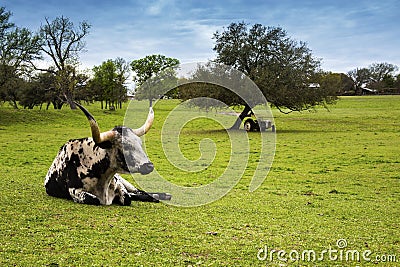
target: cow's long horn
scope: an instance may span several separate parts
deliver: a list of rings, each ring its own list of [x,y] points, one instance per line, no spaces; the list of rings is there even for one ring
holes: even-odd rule
[[[153,123],[154,119],[154,112],[152,108],[153,107],[150,107],[147,119],[143,126],[137,129],[133,129],[133,131],[137,136],[141,136],[147,133],[150,129]]]
[[[101,134],[100,129],[96,121],[92,115],[90,114],[88,110],[78,103],[76,101],[75,103],[84,113],[88,119],[90,124],[92,135],[92,137],[95,143],[98,144],[103,142],[108,141],[114,138],[115,137],[115,133],[113,131],[109,131],[102,133]]]

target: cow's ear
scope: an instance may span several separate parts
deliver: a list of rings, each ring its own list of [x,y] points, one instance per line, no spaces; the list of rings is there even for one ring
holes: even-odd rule
[[[103,149],[111,149],[113,145],[111,141],[107,141],[100,143],[97,144],[95,145]]]

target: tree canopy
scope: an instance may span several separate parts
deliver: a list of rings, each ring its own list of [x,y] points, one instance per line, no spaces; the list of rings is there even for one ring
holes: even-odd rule
[[[108,103],[111,109],[115,109],[120,103],[126,99],[127,88],[126,88],[125,84],[129,77],[129,65],[123,58],[118,58],[114,60],[110,59],[104,62],[99,66],[95,66],[93,69],[94,76],[90,83],[89,87],[91,90],[92,96],[96,100],[101,101],[103,107],[103,99],[106,100],[106,107]]]
[[[258,87],[269,102],[282,111],[286,108],[289,112],[306,110],[318,105],[332,103],[336,98],[336,91],[329,87],[321,86],[310,88],[310,83],[318,83],[321,79],[323,73],[320,69],[320,61],[312,56],[311,51],[304,42],[298,42],[290,38],[281,27],[269,27],[259,24],[255,24],[250,27],[244,22],[231,24],[221,32],[217,31],[214,35],[215,43],[214,51],[218,54],[214,62],[231,66],[249,77]],[[245,103],[241,99],[230,94],[220,94],[214,93],[213,96],[221,96],[220,101],[227,101],[231,104],[244,105],[244,110],[238,119],[241,120],[250,113],[256,102],[251,106]],[[195,98],[200,90],[186,90],[186,97]],[[197,72],[205,71],[200,68]]]
[[[174,58],[166,57],[167,56],[156,54],[158,55],[151,55],[131,62],[131,68],[134,73],[133,81],[136,83],[136,92],[135,97],[140,100],[143,99],[148,99],[150,102],[150,107],[152,104],[152,100],[160,97],[166,88],[173,86],[177,80],[175,70],[179,65],[179,60]]]
[[[18,93],[18,89],[21,85],[22,76],[28,72],[31,60],[40,59],[40,38],[26,28],[17,27],[14,23],[10,22],[11,12],[6,11],[4,7],[0,7],[0,99],[11,102],[16,109],[17,107]]]
[[[319,59],[314,58],[310,50],[304,42],[298,42],[290,38],[282,28],[278,27],[269,27],[259,24],[255,24],[249,28],[245,22],[231,23],[224,31],[215,33],[214,38],[216,42],[214,49],[217,53],[216,62],[232,66],[245,74],[256,83],[268,101],[273,105],[280,109],[286,108],[291,111],[299,111],[307,109],[320,104],[331,103],[335,99],[335,93],[322,87],[315,90],[310,90],[309,84],[318,82],[320,69],[320,63]]]
[[[381,91],[396,86],[396,80],[395,73],[398,69],[398,66],[385,62],[380,63],[374,63],[367,67],[357,68],[352,70],[348,72],[348,75],[353,81],[356,96],[357,95],[361,94],[364,87],[369,87],[376,90]]]

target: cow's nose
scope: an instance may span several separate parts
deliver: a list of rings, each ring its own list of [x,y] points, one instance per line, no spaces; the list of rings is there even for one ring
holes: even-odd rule
[[[153,171],[154,167],[153,163],[149,162],[150,163],[146,163],[140,166],[139,171],[139,173],[144,174],[148,174]]]

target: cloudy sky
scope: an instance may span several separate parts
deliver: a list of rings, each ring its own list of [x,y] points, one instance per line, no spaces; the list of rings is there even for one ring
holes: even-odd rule
[[[11,19],[17,26],[29,28],[36,31],[47,16],[50,20],[62,15],[69,18],[76,24],[84,20],[92,24],[91,31],[86,40],[86,51],[81,57],[83,68],[90,68],[106,60],[121,57],[129,61],[153,54],[161,54],[177,58],[183,63],[205,61],[215,58],[213,36],[214,31],[220,31],[232,22],[244,21],[250,24],[258,23],[268,26],[279,26],[286,30],[289,36],[299,41],[305,41],[316,57],[322,59],[322,69],[337,72],[346,72],[357,67],[365,67],[375,62],[387,62],[400,66],[400,0],[357,0],[314,0],[302,1],[242,0],[223,1],[157,0],[153,1],[121,0],[35,0],[0,0],[0,5],[13,13]]]

